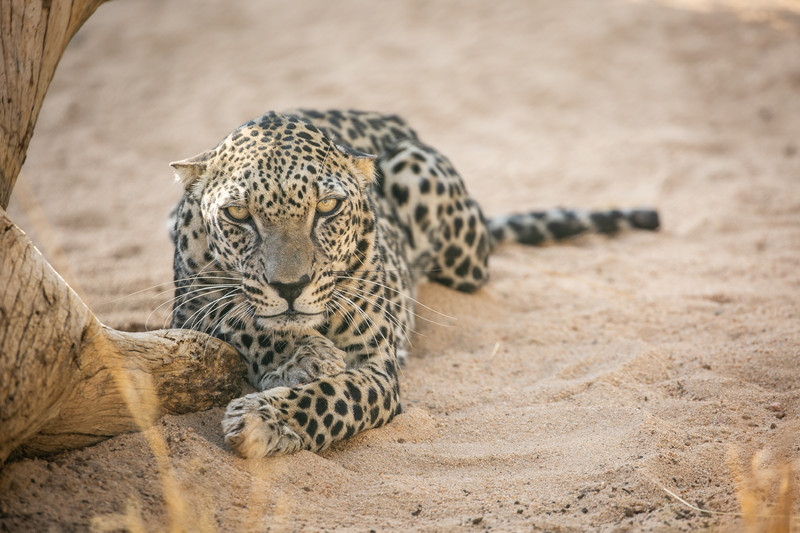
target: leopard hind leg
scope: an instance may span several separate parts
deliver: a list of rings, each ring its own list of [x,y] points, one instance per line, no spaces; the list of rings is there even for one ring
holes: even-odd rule
[[[488,258],[490,251],[490,235],[485,219],[478,204],[468,194],[462,179],[449,160],[435,149],[415,139],[404,139],[381,155],[377,162],[380,177],[379,184],[395,219],[406,235],[406,255],[415,275],[464,292],[473,292],[488,281]]]

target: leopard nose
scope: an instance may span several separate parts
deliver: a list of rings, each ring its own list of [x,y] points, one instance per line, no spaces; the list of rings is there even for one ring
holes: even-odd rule
[[[289,306],[289,309],[292,309],[294,301],[301,293],[304,288],[310,283],[310,279],[308,275],[303,275],[300,279],[294,282],[286,283],[274,282],[270,284],[278,293],[282,298],[286,300]]]

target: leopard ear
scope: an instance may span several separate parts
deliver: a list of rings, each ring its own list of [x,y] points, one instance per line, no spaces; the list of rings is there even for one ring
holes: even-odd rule
[[[208,164],[212,157],[216,154],[215,150],[209,150],[198,155],[184,160],[177,161],[170,163],[175,172],[176,179],[182,183],[187,191],[206,171]]]
[[[363,179],[363,185],[367,185],[372,184],[375,180],[375,171],[374,162],[377,158],[377,156],[356,150],[343,145],[336,145],[337,149],[351,158],[356,169]]]

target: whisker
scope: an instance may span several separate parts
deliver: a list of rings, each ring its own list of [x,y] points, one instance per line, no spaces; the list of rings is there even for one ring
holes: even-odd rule
[[[354,297],[359,298],[364,301],[378,307],[384,308],[384,305],[381,305],[378,300],[369,298],[373,295],[363,290],[353,287],[347,287],[337,286],[336,290]],[[392,314],[387,315],[391,320],[392,318],[394,326],[400,326],[399,320]],[[394,304],[397,303],[386,299],[381,296],[379,297],[383,299],[385,304]],[[401,309],[408,310],[400,304]]]
[[[239,294],[234,291],[227,293],[220,297],[206,304],[186,319],[183,325],[185,327],[186,323],[190,322],[188,328],[202,331],[209,332],[215,324],[214,322],[203,326],[207,321],[210,315],[219,311],[225,306],[231,304],[230,300],[235,299]]]
[[[337,289],[333,293],[333,298],[340,298],[350,303],[352,308],[360,312],[362,316],[364,316],[368,324],[372,322],[371,318],[365,315],[362,309],[358,306],[351,300],[345,296],[339,293]],[[332,303],[336,303],[340,308],[343,308],[343,304],[334,300],[331,300]],[[410,347],[412,343],[404,331],[404,335],[408,341]],[[385,336],[382,333],[381,336],[386,343],[389,344]],[[355,321],[351,314],[352,320],[351,325],[355,327]],[[396,350],[396,345],[391,347]],[[395,351],[395,359],[398,357]],[[402,368],[400,370],[401,374],[403,373]],[[370,330],[372,331],[371,325]],[[374,338],[374,332],[373,335]]]
[[[145,323],[146,328],[151,315],[167,304],[181,302],[177,305],[173,307],[172,315],[179,309],[190,302],[203,297],[209,296],[209,293],[219,290],[239,288],[239,284],[222,284],[218,285],[214,285],[197,287],[178,296],[169,299],[162,303],[153,310]],[[201,293],[187,299],[186,296],[197,293]]]
[[[412,345],[411,339],[409,338],[408,331],[416,334],[420,334],[407,324],[403,324],[399,319],[391,313],[385,314],[393,326],[400,329],[410,346]],[[337,291],[339,291],[363,300],[374,305],[379,306],[376,300],[368,298],[368,294],[363,291],[356,289],[337,287]],[[400,305],[401,309],[408,311],[406,308]],[[391,304],[396,302],[387,301],[387,303]]]
[[[409,331],[424,338],[425,335],[417,331],[408,324],[403,324],[399,318],[390,312],[387,316],[395,327],[400,328],[410,347],[414,346],[408,334]],[[375,305],[379,305],[375,301],[370,299],[371,294],[359,288],[348,287],[348,291],[341,287],[337,287],[337,289],[353,296],[364,300]],[[424,317],[419,316],[417,313],[400,303],[386,300],[389,305],[397,305],[400,309],[409,313],[414,316],[430,321]],[[439,324],[445,327],[451,327],[451,326]]]
[[[347,309],[342,303],[338,302],[335,298],[337,296],[334,292],[332,299],[328,303],[336,306],[339,311],[342,315],[344,322],[350,327],[355,327],[355,320],[353,314],[347,310]]]
[[[209,317],[221,309],[230,302],[227,302],[234,297],[231,295],[225,295],[210,302],[199,309],[194,313],[185,319],[185,321],[180,325],[181,329],[191,329],[204,332],[209,334],[209,327],[213,324],[208,324],[205,328],[201,328],[202,324],[208,321]]]
[[[341,294],[334,292],[334,294],[345,301],[350,303],[355,311],[359,312],[364,319],[368,327],[373,338],[377,336],[374,329],[373,330],[373,325],[378,329],[378,333],[383,340],[388,343],[388,339],[382,334],[380,330],[371,318],[358,306],[349,298]],[[363,336],[363,333],[360,335]]]
[[[314,180],[318,179],[322,171],[327,160],[327,158],[332,148],[334,143],[332,141],[328,146],[319,169],[318,170]]]
[[[374,324],[377,328],[370,316],[364,312],[353,300],[342,294],[337,291],[333,293],[346,303],[350,304],[351,309],[356,312],[362,317],[363,317],[369,329],[374,338],[376,335],[373,326]],[[355,323],[355,317],[353,314],[353,321],[352,325],[357,329],[359,328]],[[363,333],[360,334],[363,336]]]
[[[218,326],[235,312],[238,312],[238,307],[250,307],[254,316],[255,312],[253,308],[243,301],[233,307],[226,313],[219,316],[206,327],[206,331],[209,337],[204,348],[204,353],[207,348],[211,336],[215,336],[214,332]],[[206,315],[203,320],[207,318],[209,314],[216,311],[216,309],[209,311]]]
[[[235,305],[228,313],[225,317],[226,321],[238,321],[238,327],[242,328],[246,327],[245,319],[247,318],[250,311],[250,307],[247,303],[243,301]]]
[[[175,284],[187,281],[193,281],[200,279],[199,275],[190,277],[176,279],[168,282],[159,283],[118,297],[99,302],[99,305],[103,305],[113,303],[156,289],[163,287],[170,286],[170,287],[155,294],[154,297],[157,297],[174,289]],[[229,276],[230,277],[215,276],[206,278],[209,281],[223,280],[232,281],[240,281],[240,278]]]
[[[175,311],[179,309],[184,305],[196,299],[208,295],[206,294],[201,294],[189,299],[183,299],[187,296],[201,291],[206,291],[210,292],[223,289],[229,287],[238,287],[238,285],[218,285],[216,286],[207,286],[199,287],[184,293],[179,296],[175,296],[166,300],[152,310],[145,321],[145,329],[149,330],[148,326],[150,318],[161,308],[171,303],[174,304],[179,301],[182,302],[178,305],[174,306],[171,315],[174,315]],[[161,327],[166,327],[166,322],[165,324]],[[169,316],[166,320],[171,318]]]
[[[418,333],[412,330],[409,326],[401,323],[401,321],[390,313],[385,316],[389,319],[390,325],[395,328],[399,328],[407,341],[411,344],[410,338],[408,336],[408,329],[415,333]],[[370,300],[362,295],[361,295],[356,292],[352,292],[346,291],[341,288],[337,288],[340,292],[363,300],[374,305],[379,305],[374,300]]]
[[[235,298],[239,293],[235,291],[232,291],[206,304],[196,311],[185,320],[181,326],[181,329],[185,329],[187,324],[191,324],[188,329],[195,329],[199,331],[203,331],[197,327],[200,322],[204,321],[213,310],[214,305],[229,299]],[[199,322],[194,318],[199,316],[201,321]],[[212,309],[207,312],[204,311],[210,307],[212,307]]]
[[[371,283],[409,299],[410,301],[423,308],[450,320],[457,321],[458,319],[434,309],[420,302],[411,296],[380,282],[363,278],[358,278],[350,276],[338,275],[336,276],[340,278],[349,279],[356,281]],[[424,320],[446,327],[452,327],[452,325],[443,324],[439,324],[418,314],[413,312],[414,315]]]
[[[376,336],[374,331],[372,327],[374,323],[370,317],[352,300],[346,296],[338,292],[338,290],[332,293],[346,303],[350,304],[351,309],[356,312],[360,314],[364,319],[373,337]],[[353,318],[352,326],[357,329],[359,328],[355,323],[355,315],[351,315]],[[360,335],[363,336],[363,333]]]

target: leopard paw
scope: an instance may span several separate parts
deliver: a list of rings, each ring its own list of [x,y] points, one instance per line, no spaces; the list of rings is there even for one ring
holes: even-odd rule
[[[340,373],[346,369],[345,352],[335,347],[329,339],[321,336],[313,336],[305,339],[297,348],[291,359],[278,369],[263,376],[259,383],[261,390],[266,390],[276,387],[283,386],[290,387],[311,382],[315,379]]]
[[[303,448],[303,442],[299,435],[282,420],[280,413],[273,405],[264,393],[252,393],[234,400],[229,403],[222,421],[222,427],[226,443],[239,455],[246,458],[260,458],[272,455],[290,454]]]
[[[340,373],[346,369],[345,352],[337,348],[327,339],[323,337],[314,337],[310,343],[301,345],[296,351],[294,360],[295,365],[290,374],[290,378],[301,379],[298,383],[306,383],[314,379]]]

